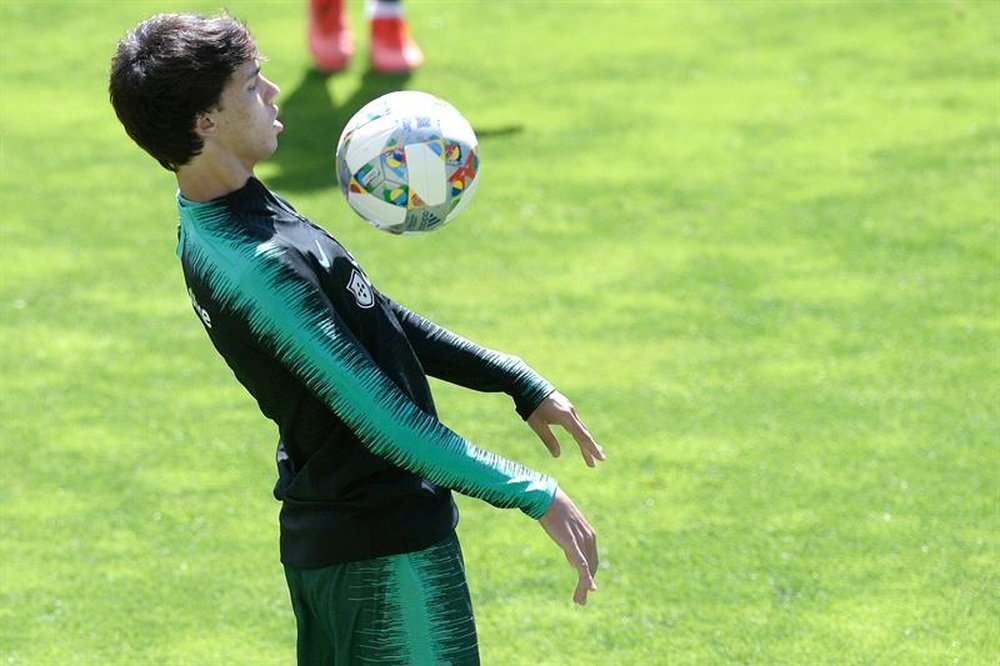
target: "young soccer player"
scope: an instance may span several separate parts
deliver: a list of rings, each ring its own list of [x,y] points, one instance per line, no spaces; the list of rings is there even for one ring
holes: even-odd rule
[[[277,119],[277,86],[262,75],[256,43],[242,24],[225,14],[215,16],[159,15],[140,24],[122,38],[111,65],[109,97],[129,136],[177,177],[180,226],[177,250],[193,308],[216,349],[279,432],[277,498],[281,500],[280,550],[298,629],[299,664],[479,663],[475,627],[456,530],[457,514],[451,490],[482,499],[498,507],[518,508],[539,522],[578,573],[573,600],[585,604],[599,562],[594,530],[553,479],[479,448],[438,421],[425,373],[477,390],[505,392],[554,456],[560,447],[549,426],[559,425],[571,432],[589,467],[606,458],[567,400],[520,359],[476,345],[411,312],[379,292],[347,250],[254,177],[254,166],[274,153],[283,124]]]

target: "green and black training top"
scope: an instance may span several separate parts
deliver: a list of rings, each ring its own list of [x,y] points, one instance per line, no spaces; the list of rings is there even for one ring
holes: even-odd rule
[[[282,501],[280,520],[282,563],[306,568],[419,550],[449,535],[458,521],[450,489],[501,507],[515,507],[538,519],[550,505],[556,486],[553,479],[477,447],[438,421],[426,374],[479,391],[504,392],[512,396],[517,411],[524,419],[554,388],[518,358],[481,347],[414,314],[378,292],[346,249],[252,177],[243,188],[218,199],[199,204],[177,196],[180,218],[178,251],[192,304],[218,352],[279,431],[277,498]]]

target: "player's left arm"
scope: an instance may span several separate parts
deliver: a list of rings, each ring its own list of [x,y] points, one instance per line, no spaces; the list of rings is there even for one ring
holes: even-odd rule
[[[572,403],[520,358],[483,347],[436,324],[393,302],[392,306],[410,342],[429,375],[479,391],[492,392],[505,392],[513,398],[518,412],[525,420],[554,457],[560,456],[560,444],[550,426],[560,426],[570,433],[579,447],[586,464],[591,467],[606,459],[603,449],[595,440],[578,415]]]
[[[503,392],[512,397],[518,414],[526,421],[547,396],[555,391],[555,387],[518,357],[481,346],[436,324],[390,300],[390,304],[424,369],[429,375],[448,382],[483,392]]]

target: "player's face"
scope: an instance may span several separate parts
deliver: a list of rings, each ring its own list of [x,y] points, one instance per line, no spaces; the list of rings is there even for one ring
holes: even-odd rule
[[[277,119],[278,107],[274,102],[280,89],[261,74],[259,62],[249,61],[237,69],[224,89],[218,107],[209,114],[217,127],[217,139],[223,148],[230,152],[246,167],[252,169],[253,165],[273,154],[277,146],[277,135],[284,127]]]

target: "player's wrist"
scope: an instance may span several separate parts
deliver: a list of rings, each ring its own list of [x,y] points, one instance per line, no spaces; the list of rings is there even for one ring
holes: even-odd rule
[[[557,481],[552,477],[542,475],[543,484],[535,492],[539,493],[533,499],[531,506],[525,508],[524,511],[527,515],[536,520],[540,520],[550,509],[554,502],[559,489]]]

